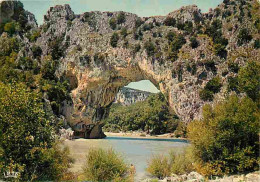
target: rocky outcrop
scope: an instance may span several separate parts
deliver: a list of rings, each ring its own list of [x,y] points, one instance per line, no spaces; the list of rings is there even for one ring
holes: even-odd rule
[[[72,89],[71,94],[71,100],[64,103],[63,108],[63,114],[70,125],[83,121],[87,124],[94,123],[99,124],[107,115],[110,107],[120,89],[131,82],[143,80],[150,80],[166,97],[172,110],[185,122],[201,118],[202,106],[206,103],[213,104],[224,98],[228,93],[227,87],[228,77],[237,74],[229,70],[228,62],[232,61],[240,66],[244,65],[247,60],[252,58],[258,60],[260,56],[259,50],[253,48],[254,39],[260,35],[254,25],[249,13],[243,13],[243,21],[238,17],[242,14],[240,8],[244,6],[249,11],[251,3],[256,1],[245,1],[246,3],[230,0],[220,5],[214,10],[204,14],[195,6],[184,7],[165,16],[149,17],[139,17],[135,14],[123,12],[89,12],[79,15],[74,14],[69,5],[51,7],[44,18],[44,23],[39,29],[41,34],[36,42],[26,44],[19,54],[31,56],[31,46],[39,46],[42,51],[41,60],[44,61],[45,56],[50,55],[60,63],[56,73],[58,77],[64,76],[68,78]],[[199,95],[200,91],[212,78],[219,76],[222,84],[220,92],[215,94],[213,102],[203,101]],[[218,30],[222,36],[223,40],[228,39],[224,48],[214,42],[210,33],[204,34],[214,20],[219,20],[222,25]],[[241,46],[237,45],[239,30],[246,27],[251,27],[252,40]],[[181,46],[170,42],[169,32],[173,32],[177,35],[182,35]],[[178,25],[165,25],[166,18],[174,18]],[[192,49],[190,39],[193,35],[197,38],[198,45]],[[96,139],[98,134],[102,135],[101,127],[97,127],[95,133]],[[0,17],[10,18],[12,13],[7,16],[3,13]],[[110,39],[114,33],[118,33],[114,37]],[[218,55],[219,47],[222,55]],[[128,32],[122,32],[124,27]],[[114,42],[113,47],[110,41]]]
[[[260,175],[259,171],[257,171],[255,172],[244,175],[244,174],[239,175],[225,176],[223,178],[219,178],[212,180],[207,179],[198,173],[196,172],[192,172],[188,174],[178,175],[173,174],[171,177],[168,177],[162,180],[157,180],[160,182],[181,182],[179,181],[186,182],[201,182],[205,181],[214,182],[243,182],[241,181],[250,182],[258,182],[260,179]],[[145,180],[141,181],[143,182],[149,182],[154,180],[147,179]]]
[[[149,96],[153,93],[139,90],[126,87],[122,87],[124,88],[120,89],[116,96],[114,103],[118,103],[124,105],[124,106],[128,106],[137,102],[143,101]]]
[[[0,24],[12,21],[13,20],[18,21],[23,23],[20,24],[28,29],[33,28],[37,28],[37,25],[35,17],[33,14],[25,10],[24,11],[23,5],[20,1],[14,0],[9,0],[0,2]]]

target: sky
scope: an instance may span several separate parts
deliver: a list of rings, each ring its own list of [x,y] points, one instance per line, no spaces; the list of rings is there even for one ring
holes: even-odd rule
[[[144,17],[160,15],[167,15],[168,13],[180,8],[180,7],[195,4],[203,11],[201,12],[207,12],[210,8],[214,8],[224,0],[20,0],[24,3],[24,8],[34,14],[39,25],[43,24],[43,17],[46,13],[50,7],[57,5],[68,4],[70,5],[75,14],[81,14],[85,12],[92,11],[122,11],[134,13],[139,16]],[[159,91],[156,88],[151,82],[147,80],[137,82],[133,82],[126,86],[133,88],[148,91],[155,93]]]

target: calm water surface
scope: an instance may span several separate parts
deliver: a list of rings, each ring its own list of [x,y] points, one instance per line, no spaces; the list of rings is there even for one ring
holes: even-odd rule
[[[135,165],[137,174],[136,175],[136,180],[138,181],[143,178],[147,176],[145,170],[147,166],[147,160],[151,157],[156,154],[167,154],[173,150],[177,152],[182,152],[183,148],[189,145],[186,140],[176,139],[155,139],[137,138],[115,137],[106,137],[108,138],[98,140],[94,140],[80,139],[72,141],[65,141],[65,144],[70,148],[72,155],[76,160],[74,165],[72,169],[75,172],[79,172],[84,164],[85,160],[84,161],[87,151],[91,148],[99,148],[97,147],[106,148],[111,148],[111,147],[122,154],[128,163],[131,163]]]

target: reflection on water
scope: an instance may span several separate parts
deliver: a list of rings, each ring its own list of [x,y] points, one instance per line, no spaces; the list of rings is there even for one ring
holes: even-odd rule
[[[169,151],[173,150],[177,152],[182,152],[183,148],[190,144],[186,140],[178,139],[155,139],[137,138],[115,137],[107,137],[106,139],[96,140],[79,139],[72,141],[65,141],[65,144],[68,145],[71,151],[72,155],[76,160],[72,170],[76,172],[80,171],[82,166],[85,161],[85,155],[90,148],[102,147],[100,148],[113,148],[117,151],[123,154],[124,158],[126,159],[128,163],[131,163],[135,165],[137,174],[136,177],[138,179],[144,178],[146,176],[145,169],[147,165],[147,161],[152,155],[157,154],[164,154],[168,155]]]

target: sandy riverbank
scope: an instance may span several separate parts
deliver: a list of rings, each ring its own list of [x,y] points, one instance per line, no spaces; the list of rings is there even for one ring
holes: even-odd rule
[[[104,132],[106,136],[113,137],[123,137],[140,138],[159,139],[175,139],[174,134],[172,133],[168,133],[160,135],[150,135],[145,133],[137,132],[121,132],[117,133],[111,132]],[[177,138],[180,139],[186,139],[184,138]]]

